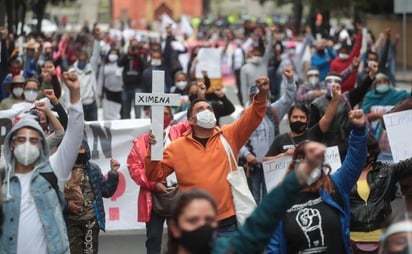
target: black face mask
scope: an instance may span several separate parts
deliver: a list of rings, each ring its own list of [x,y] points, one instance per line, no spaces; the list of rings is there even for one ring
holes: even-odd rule
[[[325,54],[325,50],[317,50],[317,54],[321,55]]]
[[[290,122],[290,128],[293,132],[298,133],[302,133],[306,130],[307,126],[307,123],[305,123],[301,121],[297,121],[295,122]]]
[[[87,162],[87,157],[86,153],[78,153],[78,154],[75,164],[85,164],[86,160]]]
[[[205,225],[200,227],[192,231],[181,231],[181,235],[180,242],[183,248],[190,252],[190,253],[203,254],[207,254],[211,252],[211,245],[213,237],[213,232],[214,232],[213,228],[209,225]]]

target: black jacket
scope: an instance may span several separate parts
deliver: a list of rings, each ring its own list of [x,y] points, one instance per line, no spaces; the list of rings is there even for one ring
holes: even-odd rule
[[[119,60],[118,64],[119,66],[124,68],[122,74],[123,78],[124,86],[128,88],[136,88],[141,87],[141,81],[144,68],[144,63],[140,56],[135,56],[125,55]]]
[[[367,202],[360,198],[357,191],[357,185],[354,186],[351,192],[350,198],[351,220],[350,227],[351,231],[363,232],[367,232],[382,228],[382,224],[391,214],[391,201],[394,201],[396,190],[397,192],[396,183],[401,179],[412,175],[412,158],[396,163],[388,163],[376,162],[373,167],[374,169],[369,172],[367,176],[368,185],[370,186],[370,194]]]

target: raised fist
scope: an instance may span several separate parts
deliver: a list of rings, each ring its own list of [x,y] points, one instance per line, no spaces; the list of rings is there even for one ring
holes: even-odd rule
[[[353,110],[349,112],[349,119],[352,124],[359,127],[364,126],[366,119],[365,121],[365,116],[362,110]]]

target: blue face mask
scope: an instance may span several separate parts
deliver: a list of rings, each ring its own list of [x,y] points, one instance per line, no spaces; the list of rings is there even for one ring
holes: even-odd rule
[[[78,61],[77,66],[79,69],[84,69],[86,67],[87,63],[87,61]]]
[[[381,85],[380,85],[376,87],[376,91],[379,93],[384,93],[388,92],[390,88],[389,89],[389,85],[385,84]]]

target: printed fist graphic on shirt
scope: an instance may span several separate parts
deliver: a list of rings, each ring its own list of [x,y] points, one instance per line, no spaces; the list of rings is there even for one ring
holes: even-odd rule
[[[324,245],[324,236],[322,226],[322,220],[321,215],[318,209],[308,208],[304,208],[297,213],[296,217],[296,221],[299,226],[303,232],[307,240],[308,246],[309,248],[316,247]]]

